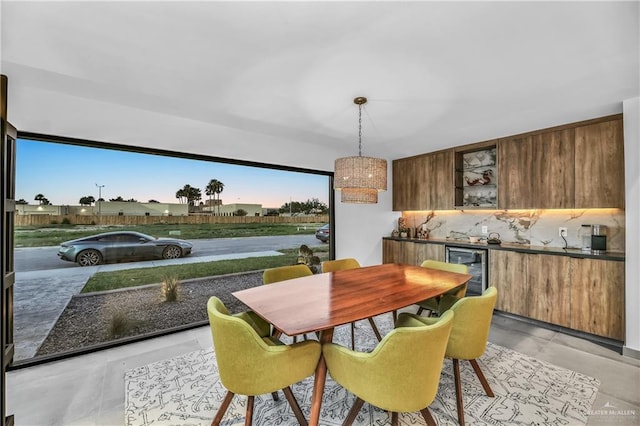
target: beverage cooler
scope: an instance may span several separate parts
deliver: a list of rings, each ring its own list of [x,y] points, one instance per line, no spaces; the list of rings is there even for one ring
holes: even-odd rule
[[[449,246],[445,246],[445,260],[449,263],[463,264],[468,266],[468,273],[473,276],[467,285],[467,295],[480,295],[487,287],[487,272],[488,268],[487,257],[487,249],[480,249]]]

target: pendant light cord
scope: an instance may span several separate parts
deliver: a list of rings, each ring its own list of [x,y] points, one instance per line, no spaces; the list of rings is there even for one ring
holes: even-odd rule
[[[360,104],[358,105],[359,109],[359,155],[361,158],[362,154],[362,148],[361,150],[362,144],[362,105]]]

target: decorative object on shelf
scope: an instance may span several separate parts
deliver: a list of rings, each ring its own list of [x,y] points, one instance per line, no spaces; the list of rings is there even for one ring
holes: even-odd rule
[[[400,235],[401,238],[407,238],[408,234],[408,229],[404,217],[400,217],[399,219],[398,217],[398,231]]]
[[[464,176],[466,183],[470,186],[483,185],[487,185],[491,183],[493,175],[493,169],[486,169],[481,172],[475,171],[470,172],[470,174],[481,175],[478,177],[473,177],[466,174]]]
[[[488,235],[487,243],[490,244],[497,244],[495,245],[501,244],[500,235],[500,234],[496,232],[493,232]]]
[[[395,229],[391,231],[391,237],[396,238],[399,236],[399,231]]]
[[[365,97],[355,97],[354,102],[359,108],[358,134],[359,146],[358,156],[354,156],[335,159],[334,189],[341,192],[341,201],[345,203],[366,203],[373,204],[378,202],[378,192],[387,190],[387,161],[383,159],[362,156],[362,105],[368,101]]]

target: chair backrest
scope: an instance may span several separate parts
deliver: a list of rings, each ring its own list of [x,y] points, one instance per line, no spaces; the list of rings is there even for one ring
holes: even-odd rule
[[[261,395],[286,387],[312,374],[319,358],[321,349],[317,341],[306,341],[291,345],[276,345],[269,337],[261,338],[251,325],[238,316],[230,314],[221,300],[214,296],[208,300],[207,308],[216,359],[220,378],[225,388],[232,392],[243,395]]]
[[[263,273],[263,284],[269,284],[290,279],[300,278],[301,277],[313,275],[313,274],[309,267],[303,264],[298,264],[296,265],[285,266],[266,269]]]
[[[333,272],[341,270],[357,269],[361,266],[357,260],[353,258],[344,258],[342,259],[330,260],[322,262],[322,271],[326,273],[327,272]]]
[[[417,320],[396,328],[387,334],[371,353],[367,354],[358,353],[356,362],[366,368],[366,373],[356,368],[343,372],[348,378],[350,385],[345,386],[362,399],[382,409],[397,412],[412,412],[421,410],[431,404],[437,392],[447,343],[454,317],[453,312],[446,312],[434,325],[427,325]],[[330,370],[332,376],[341,373]]]
[[[441,270],[449,272],[468,274],[468,266],[464,264],[449,263],[440,261],[432,260],[429,259],[422,262],[421,267]],[[460,299],[466,295],[467,285],[466,283],[447,293],[448,294],[454,295],[456,299]]]
[[[463,264],[450,263],[439,261],[429,259],[422,262],[421,267],[436,269],[450,272],[468,274],[468,266]]]
[[[455,313],[454,322],[446,353],[447,357],[459,359],[475,359],[479,357],[484,353],[489,333],[495,304],[497,297],[497,291],[495,287],[490,287],[485,290],[481,296],[464,297],[459,300],[449,309]]]
[[[207,308],[213,342],[220,378],[224,386],[232,392],[245,395],[252,394],[249,390],[255,389],[256,376],[261,368],[260,353],[266,351],[268,346],[249,324],[240,318],[230,315],[222,301],[216,297],[211,297],[208,301]]]

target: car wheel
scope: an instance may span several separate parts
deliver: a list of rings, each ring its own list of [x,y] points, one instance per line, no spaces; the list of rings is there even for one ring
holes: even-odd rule
[[[163,251],[162,255],[163,259],[173,259],[180,258],[182,255],[182,250],[177,246],[167,246]]]
[[[101,254],[98,250],[88,249],[90,250],[85,250],[79,253],[75,261],[81,266],[93,266],[101,264],[103,259]]]

